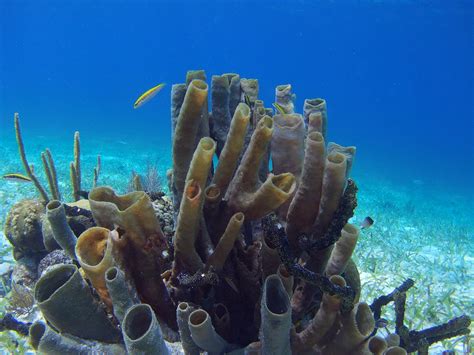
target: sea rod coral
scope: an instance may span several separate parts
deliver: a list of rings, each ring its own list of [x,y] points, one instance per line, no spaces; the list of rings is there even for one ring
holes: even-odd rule
[[[140,354],[199,353],[203,351],[214,354],[400,354],[417,350],[424,354],[433,342],[468,332],[470,319],[464,316],[433,329],[410,331],[403,325],[405,292],[414,284],[410,281],[370,304],[360,301],[360,280],[357,267],[351,258],[359,237],[359,228],[349,222],[357,205],[357,185],[350,175],[356,148],[326,142],[328,123],[326,101],[320,98],[304,100],[303,114],[296,113],[291,84],[279,85],[275,91],[276,114],[258,99],[259,85],[257,79],[245,79],[234,73],[213,76],[209,90],[204,71],[188,71],[185,83],[173,85],[171,94],[172,148],[173,165],[168,175],[172,200],[161,199],[161,205],[168,203],[172,221],[159,215],[164,208],[158,207],[146,191],[134,191],[121,196],[108,186],[94,186],[81,206],[82,214],[92,218],[93,224],[79,233],[72,229],[67,219],[71,206],[60,201],[55,174],[51,173],[52,201],[29,168],[20,135],[18,116],[15,120],[21,155],[26,170],[40,193],[39,209],[50,225],[50,234],[71,260],[69,264],[60,263],[46,269],[35,283],[34,296],[44,320],[21,326],[7,318],[23,334],[28,326],[31,345],[41,353],[91,352]],[[383,337],[376,335],[382,307],[393,301],[397,311],[397,333]],[[74,200],[80,199],[80,162],[78,158],[70,165]],[[170,239],[162,231],[171,225],[175,228]],[[80,153],[78,135],[75,139],[75,157]]]

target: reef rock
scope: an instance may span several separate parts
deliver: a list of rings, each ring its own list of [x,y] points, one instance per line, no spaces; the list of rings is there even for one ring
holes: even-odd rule
[[[40,277],[51,267],[58,264],[71,264],[73,263],[71,258],[69,257],[65,251],[61,249],[62,250],[55,250],[46,255],[40,262],[38,266],[38,276]]]
[[[5,235],[14,248],[14,257],[17,261],[24,256],[46,253],[46,250],[43,242],[42,229],[42,222],[45,211],[43,203],[37,200],[29,199],[19,201],[14,205],[8,214],[5,225]]]

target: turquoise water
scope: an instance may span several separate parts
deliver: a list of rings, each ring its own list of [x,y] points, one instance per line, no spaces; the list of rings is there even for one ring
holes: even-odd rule
[[[296,111],[301,112],[304,98],[323,97],[328,101],[329,139],[341,144],[358,146],[352,176],[359,185],[359,205],[353,220],[357,225],[368,215],[375,220],[374,226],[363,233],[356,250],[356,261],[360,269],[364,297],[369,302],[376,296],[390,291],[408,277],[415,279],[417,285],[408,295],[408,323],[415,329],[426,328],[462,314],[474,315],[474,228],[473,224],[474,196],[474,73],[471,66],[474,61],[473,1],[257,1],[137,1],[6,1],[0,3],[0,175],[22,171],[13,130],[13,113],[19,111],[28,158],[44,183],[40,153],[50,147],[55,160],[62,192],[70,199],[69,164],[73,157],[73,135],[76,130],[81,132],[83,189],[90,190],[97,153],[101,155],[103,168],[98,183],[113,186],[118,192],[126,192],[131,172],[145,173],[147,164],[156,164],[166,190],[166,170],[171,167],[170,89],[172,84],[183,82],[187,69],[205,69],[208,76],[231,72],[259,80],[261,97],[268,107],[274,100],[274,89],[277,84],[291,83],[296,96]],[[22,199],[36,197],[32,184],[2,181],[0,185],[0,226],[13,204]],[[165,89],[141,108],[134,110],[133,103],[140,93],[161,82],[167,82]],[[463,338],[446,341],[437,348],[462,349]]]

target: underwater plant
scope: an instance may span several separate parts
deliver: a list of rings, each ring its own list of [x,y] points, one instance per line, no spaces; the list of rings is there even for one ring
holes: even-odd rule
[[[153,164],[148,161],[145,172],[142,176],[134,171],[132,171],[130,178],[127,185],[127,192],[138,191],[143,191],[147,193],[154,202],[158,197],[163,195],[163,191],[162,180],[159,173],[158,169],[157,164]]]
[[[21,132],[19,113],[15,113],[14,119],[14,123],[16,139],[21,160],[26,176],[19,174],[8,174],[3,177],[7,179],[11,178],[16,179],[28,180],[32,182],[40,195],[43,202],[46,203],[51,201],[47,191],[36,175],[34,170],[34,166],[28,163],[24,144]],[[85,195],[87,198],[87,192],[82,190],[81,150],[80,141],[80,135],[77,130],[74,135],[74,146],[73,144],[74,159],[70,164],[70,178],[73,200],[78,201]],[[62,200],[62,196],[59,189],[57,172],[53,157],[49,148],[46,148],[41,154],[41,158],[44,170],[48,183],[50,192],[52,199],[58,200]],[[101,158],[98,154],[96,166],[93,171],[93,180],[92,187],[96,186],[99,178],[101,167]]]
[[[321,98],[304,100],[303,115],[295,113],[291,85],[279,85],[275,91],[276,115],[258,99],[258,81],[233,74],[214,75],[211,81],[211,111],[208,107],[209,89],[204,71],[189,71],[185,83],[172,86],[173,165],[169,180],[173,200],[163,200],[173,215],[173,224],[157,216],[164,208],[157,208],[137,175],[133,177],[134,191],[121,196],[108,186],[96,186],[76,209],[56,199],[49,201],[41,211],[49,223],[49,233],[71,263],[60,260],[45,270],[34,285],[35,301],[46,322],[37,321],[28,327],[32,347],[42,353],[84,352],[162,354],[181,351],[187,354],[209,353],[286,354],[398,354],[416,350],[426,354],[431,343],[469,332],[470,319],[464,315],[437,327],[419,331],[409,330],[404,321],[406,293],[415,283],[409,279],[388,295],[379,297],[370,305],[360,300],[361,286],[358,269],[352,257],[359,238],[359,228],[349,222],[357,205],[357,185],[350,175],[356,149],[326,142],[328,122],[326,102]],[[392,301],[395,305],[396,333],[382,337],[376,334],[381,325],[381,309]],[[71,168],[74,191],[80,191],[80,162],[75,160]],[[85,218],[81,233],[74,231],[67,219],[73,213]],[[164,232],[171,224],[174,230],[170,239]],[[172,347],[179,340],[183,350]],[[75,157],[81,151],[77,142]],[[219,162],[212,166],[216,154]]]

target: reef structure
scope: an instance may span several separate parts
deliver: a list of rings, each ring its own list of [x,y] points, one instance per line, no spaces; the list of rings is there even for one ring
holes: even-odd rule
[[[53,238],[72,261],[48,268],[35,284],[34,296],[44,318],[28,327],[31,345],[41,353],[100,353],[161,354],[175,353],[198,354],[203,351],[213,354],[402,354],[424,346],[430,341],[465,333],[471,320],[464,318],[444,333],[416,332],[411,338],[399,317],[397,330],[405,333],[384,338],[375,335],[381,306],[393,300],[393,296],[370,305],[360,300],[360,281],[357,267],[351,258],[359,236],[359,228],[349,222],[357,203],[357,186],[350,176],[356,148],[326,142],[327,116],[326,100],[306,99],[302,114],[296,114],[291,84],[276,87],[275,100],[283,112],[274,112],[258,99],[258,81],[233,74],[213,75],[210,90],[203,70],[188,71],[185,83],[173,85],[171,99],[171,115],[173,135],[173,163],[169,178],[175,229],[171,239],[166,237],[150,195],[141,190],[119,196],[110,186],[96,186],[88,193],[84,209],[92,218],[94,224],[80,233],[73,231],[67,219],[68,205],[60,201],[56,182],[51,178],[52,200],[37,186]],[[80,199],[80,159],[70,164],[74,199]],[[80,153],[78,135],[75,139],[75,157]],[[26,161],[24,150],[19,142],[22,160]],[[171,347],[179,340],[182,350]],[[405,303],[397,301],[399,309]]]

